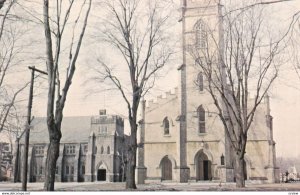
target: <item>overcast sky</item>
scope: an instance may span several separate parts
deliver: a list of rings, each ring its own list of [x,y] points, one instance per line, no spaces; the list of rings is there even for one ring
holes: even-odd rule
[[[277,156],[300,156],[300,81],[295,72],[293,64],[286,64],[280,73],[278,80],[274,84],[271,90],[271,112],[274,118],[274,138],[276,142]],[[82,54],[78,62],[78,69],[76,70],[74,80],[69,93],[68,98],[64,112],[64,116],[78,116],[97,115],[100,108],[106,108],[109,114],[118,114],[126,118],[126,108],[122,101],[118,92],[106,91],[96,94],[87,95],[87,91],[90,90],[92,83],[84,84],[88,71],[87,66],[93,56],[89,55],[94,52],[99,53],[107,53],[106,48],[95,48],[90,39],[85,39],[85,44],[83,48]],[[170,63],[161,76],[157,81],[157,85],[149,95],[147,99],[160,95],[167,91],[172,90],[178,86],[179,76],[177,72],[177,68],[180,64]],[[292,14],[300,10],[300,0],[293,0],[295,1],[282,3],[279,5],[272,5],[273,15],[269,17],[273,19],[272,22],[278,22],[278,27],[284,27],[291,18]],[[38,116],[45,116],[46,112],[45,109],[46,101],[45,86],[41,85],[36,91],[38,95],[34,100],[33,111],[33,115]],[[40,29],[36,33],[43,37],[43,31]],[[30,74],[27,69],[24,73],[28,79]],[[88,28],[87,35],[91,34],[93,28]],[[39,65],[39,69],[45,69],[45,65]],[[179,17],[179,13],[174,18],[176,21]],[[93,16],[97,10],[93,9]],[[92,17],[92,24],[96,19]],[[24,97],[27,97],[27,93],[24,93]],[[40,77],[38,82],[42,82]],[[94,85],[96,90],[97,85]],[[279,29],[272,29],[275,31]]]

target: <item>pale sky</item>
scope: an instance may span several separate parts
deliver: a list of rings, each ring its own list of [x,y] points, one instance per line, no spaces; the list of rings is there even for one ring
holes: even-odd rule
[[[276,142],[276,149],[277,156],[300,156],[300,88],[300,80],[295,73],[291,64],[286,64],[280,74],[278,79],[273,85],[271,93],[271,113],[274,118],[274,138]],[[84,84],[87,74],[88,76],[87,64],[93,56],[90,56],[91,50],[97,51],[97,53],[106,52],[104,48],[91,48],[92,44],[86,39],[87,40],[83,48],[82,55],[78,62],[78,69],[76,70],[72,85],[68,95],[68,98],[64,112],[64,116],[80,116],[97,115],[99,110],[105,108],[109,114],[118,114],[126,118],[126,106],[120,98],[120,93],[108,91],[97,94],[92,94],[86,97],[87,92],[90,88],[91,84]],[[156,86],[146,99],[150,99],[173,89],[178,86],[179,76],[177,72],[177,68],[181,63],[170,63],[166,69],[168,72],[158,79]],[[278,26],[284,26],[284,22],[290,20],[291,16],[296,10],[300,10],[300,0],[294,0],[294,1],[274,6],[275,17],[278,22]],[[33,112],[33,116],[45,116],[46,112],[45,108],[46,102],[46,96],[45,85],[40,85],[36,91],[40,94],[34,99]],[[30,73],[27,69],[24,74],[29,77]],[[45,66],[39,64],[38,68],[45,69]],[[43,35],[43,31],[39,29],[38,34]],[[179,18],[179,14],[174,20]],[[28,93],[23,94],[27,97]],[[39,78],[39,82],[43,79]]]

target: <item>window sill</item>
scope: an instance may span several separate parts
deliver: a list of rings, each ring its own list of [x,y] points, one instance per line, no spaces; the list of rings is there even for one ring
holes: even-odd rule
[[[207,135],[206,131],[205,133],[198,133],[198,136],[203,136]]]
[[[166,134],[162,136],[166,137],[171,137],[171,135],[169,134]]]

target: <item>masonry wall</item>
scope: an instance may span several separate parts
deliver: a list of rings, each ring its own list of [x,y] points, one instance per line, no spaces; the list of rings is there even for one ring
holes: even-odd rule
[[[145,156],[145,166],[147,169],[147,176],[146,180],[149,182],[153,181],[161,181],[161,160],[166,156],[171,160],[172,164],[172,175],[174,181],[179,181],[179,174],[177,168],[178,161],[177,146],[177,142],[179,127],[179,123],[177,119],[179,115],[179,110],[178,91],[179,90],[175,89],[174,93],[169,92],[157,98],[157,100],[148,102],[148,106],[146,107],[145,130],[145,142],[144,146]],[[164,133],[164,127],[163,120],[167,117],[169,121],[169,133],[167,134]]]

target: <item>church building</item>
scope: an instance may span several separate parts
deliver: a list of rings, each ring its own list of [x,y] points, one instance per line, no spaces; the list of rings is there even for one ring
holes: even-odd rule
[[[180,21],[182,24],[182,38],[183,46],[182,50],[183,56],[178,65],[178,69],[180,77],[180,85],[175,90],[157,98],[155,101],[151,100],[142,105],[142,118],[140,128],[140,141],[144,147],[138,148],[137,177],[137,183],[166,181],[181,182],[211,181],[234,182],[233,159],[229,140],[225,134],[224,127],[218,115],[218,111],[215,106],[213,100],[208,92],[204,90],[207,81],[205,79],[199,66],[195,66],[195,60],[189,55],[187,50],[191,44],[196,44],[200,48],[205,46],[203,38],[205,34],[204,26],[208,26],[217,37],[221,37],[221,6],[219,0],[182,0],[182,17]],[[245,157],[245,173],[247,181],[252,181],[268,183],[279,182],[279,170],[276,165],[275,144],[273,137],[272,117],[270,111],[270,103],[269,98],[267,95],[257,110],[252,126],[249,131]]]
[[[107,115],[105,110],[100,110],[99,116],[69,117],[64,117],[61,128],[62,134],[59,157],[57,161],[56,174],[56,181],[66,182],[105,181],[113,182],[124,181],[125,177],[125,164],[126,142],[128,136],[124,135],[124,122],[122,118],[116,115]],[[35,118],[31,124],[29,152],[28,159],[28,182],[40,182],[44,181],[45,173],[44,175],[49,138],[46,122],[46,118]],[[18,155],[15,154],[13,162],[15,163],[16,157],[23,158],[24,150],[24,139],[20,139],[20,151]],[[17,181],[21,181],[22,167],[22,160],[18,160],[18,170]]]

